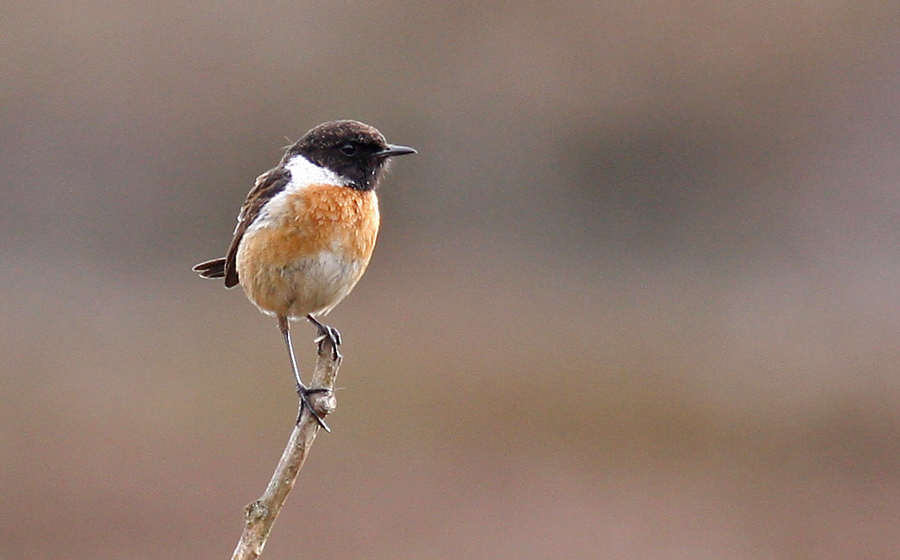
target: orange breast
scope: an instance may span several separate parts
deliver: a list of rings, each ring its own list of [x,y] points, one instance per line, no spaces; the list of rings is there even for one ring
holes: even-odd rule
[[[374,249],[379,223],[377,198],[374,191],[359,191],[351,188],[326,185],[311,185],[297,192],[283,195],[283,199],[273,202],[260,226],[248,229],[238,249],[237,264],[240,281],[249,299],[264,312],[291,317],[300,317],[310,313],[321,315],[326,313],[350,292],[363,274]]]

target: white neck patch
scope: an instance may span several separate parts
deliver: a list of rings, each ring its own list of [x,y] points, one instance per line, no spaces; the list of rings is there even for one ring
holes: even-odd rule
[[[306,188],[311,185],[318,184],[327,184],[341,186],[347,186],[349,181],[330,170],[319,166],[309,161],[302,155],[294,155],[287,163],[285,167],[291,174],[291,179],[289,183],[286,187],[286,190],[295,192]]]
[[[282,191],[271,198],[261,209],[259,214],[249,227],[245,235],[249,235],[257,230],[266,228],[279,223],[290,211],[287,201],[289,196],[304,190],[311,186],[324,184],[345,187],[350,184],[348,180],[340,176],[332,171],[314,164],[301,155],[295,155],[286,163],[285,168],[291,173],[291,179]]]

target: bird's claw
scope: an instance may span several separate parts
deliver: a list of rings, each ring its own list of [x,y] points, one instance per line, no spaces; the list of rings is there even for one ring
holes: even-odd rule
[[[332,350],[332,357],[335,361],[343,358],[338,348],[342,342],[341,333],[335,328],[320,322],[310,315],[308,319],[317,327],[319,336],[314,340],[318,346],[318,351],[321,355],[326,340],[329,340]]]
[[[309,388],[298,386],[297,391],[300,398],[300,409],[298,414],[297,423],[301,421],[304,408],[308,408],[311,415],[315,418],[317,422],[325,431],[330,433],[331,430],[322,417],[313,406],[309,397],[310,394],[324,393],[328,393],[331,391],[326,388]]]

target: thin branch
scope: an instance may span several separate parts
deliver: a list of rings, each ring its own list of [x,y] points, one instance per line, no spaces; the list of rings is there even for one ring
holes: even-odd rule
[[[300,420],[295,427],[269,484],[262,496],[245,507],[245,526],[239,542],[232,556],[232,560],[255,560],[261,555],[272,528],[292,488],[319,429],[319,424],[308,410],[303,410]],[[328,336],[319,343],[317,361],[310,386],[316,388],[327,388],[330,392],[310,394],[312,404],[322,419],[336,408],[336,404],[333,389],[341,358],[336,353]]]

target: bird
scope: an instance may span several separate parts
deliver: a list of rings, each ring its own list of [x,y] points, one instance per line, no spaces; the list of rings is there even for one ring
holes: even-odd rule
[[[299,421],[305,406],[326,431],[331,431],[310,403],[309,395],[326,390],[309,387],[303,383],[291,343],[290,322],[305,319],[318,329],[320,345],[327,337],[330,341],[334,359],[339,359],[340,332],[322,322],[323,318],[349,294],[365,272],[373,252],[380,224],[379,206],[376,192],[391,158],[418,153],[414,148],[387,143],[383,134],[373,127],[355,120],[336,120],[317,125],[287,148],[278,165],[257,178],[240,210],[231,243],[224,257],[201,262],[192,268],[203,278],[223,279],[226,289],[241,285],[246,296],[262,313],[275,317],[287,349],[301,404]]]

